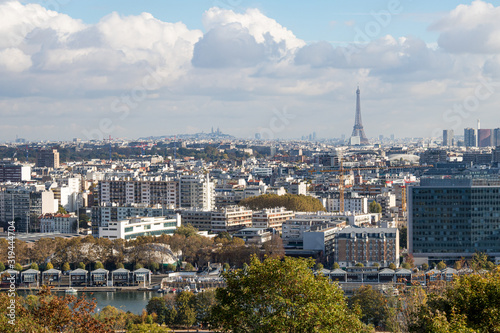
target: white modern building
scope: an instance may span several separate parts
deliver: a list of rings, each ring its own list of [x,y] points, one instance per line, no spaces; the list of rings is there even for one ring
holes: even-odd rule
[[[173,234],[176,229],[181,226],[181,218],[179,214],[175,216],[169,217],[136,217],[120,221],[113,222],[109,222],[107,227],[99,227],[99,237],[113,239],[134,239],[140,236],[158,236],[164,234]]]
[[[179,184],[179,206],[182,208],[198,208],[206,210],[213,210],[215,207],[215,184],[210,179],[208,175],[204,176],[194,175],[184,175],[180,177]]]

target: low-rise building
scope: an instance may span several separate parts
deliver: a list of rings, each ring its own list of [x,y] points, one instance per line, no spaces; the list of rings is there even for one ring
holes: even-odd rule
[[[99,228],[99,237],[113,239],[134,239],[140,236],[158,236],[164,234],[173,234],[176,229],[181,226],[181,218],[179,214],[175,216],[169,217],[137,217],[109,223],[108,226]]]
[[[182,224],[189,224],[201,231],[211,231],[212,227],[212,211],[208,210],[198,209],[191,209],[187,210],[183,210],[181,213],[182,220]]]
[[[225,232],[234,232],[244,228],[252,226],[252,210],[243,207],[235,206],[231,206],[229,207],[225,207],[218,210],[212,212],[211,230],[216,233]]]
[[[252,215],[252,223],[253,227],[258,228],[272,228],[280,232],[281,232],[282,228],[282,224],[290,219],[295,217],[295,213],[282,207],[278,208],[265,209],[261,211],[254,211]]]
[[[238,231],[237,233],[233,234],[233,238],[234,237],[242,238],[246,243],[251,244],[262,244],[271,240],[273,234],[271,229],[263,228],[253,228],[245,228]]]
[[[67,234],[68,233],[77,233],[78,227],[78,218],[74,213],[68,214],[59,214],[44,214],[39,217],[40,229],[40,233],[53,233],[55,232]]]

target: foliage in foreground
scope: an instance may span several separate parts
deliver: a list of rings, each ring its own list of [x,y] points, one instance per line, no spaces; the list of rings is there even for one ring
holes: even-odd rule
[[[420,307],[419,311],[415,314],[416,318],[414,323],[409,329],[414,332],[500,332],[500,272],[497,270],[489,273],[483,274],[462,275],[458,278],[441,292],[432,293],[428,295],[428,301]]]
[[[223,332],[356,332],[370,331],[360,321],[357,314],[348,309],[342,290],[335,284],[331,284],[328,279],[320,274],[316,275],[311,271],[315,260],[307,259],[297,259],[286,257],[282,260],[278,259],[268,258],[261,262],[254,255],[248,268],[225,272],[224,277],[227,283],[227,287],[218,289],[216,293],[217,304],[212,308],[211,322],[213,326]]]

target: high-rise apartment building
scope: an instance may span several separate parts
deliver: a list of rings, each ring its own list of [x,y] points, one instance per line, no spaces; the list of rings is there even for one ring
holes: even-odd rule
[[[440,176],[422,178],[419,186],[409,186],[408,191],[408,245],[409,253],[413,254],[416,263],[431,261],[435,262],[443,260],[451,262],[459,260],[463,257],[470,258],[476,252],[484,252],[497,259],[497,263],[500,259],[500,181],[498,177],[483,176],[461,175],[456,177]]]
[[[213,210],[215,207],[215,185],[209,178],[209,176],[189,175],[184,175],[180,177],[179,184],[179,206],[182,208],[197,208],[207,210]]]
[[[493,145],[493,139],[492,130],[490,129],[478,129],[478,147],[488,147]]]
[[[452,130],[443,130],[443,139],[442,146],[453,146],[454,135],[454,131]]]
[[[143,204],[149,206],[159,204],[165,207],[178,207],[179,198],[178,195],[178,189],[179,183],[176,181],[152,181],[104,180],[98,182],[99,204],[102,206],[112,204],[116,204],[120,206],[125,206],[133,204]]]
[[[492,145],[495,147],[499,147],[500,145],[500,128],[497,128],[493,130],[493,140]]]
[[[466,147],[477,147],[477,130],[473,128],[465,128],[464,131],[464,143]]]
[[[59,168],[59,152],[55,149],[42,149],[38,152],[37,157],[37,161],[36,166],[39,167]]]

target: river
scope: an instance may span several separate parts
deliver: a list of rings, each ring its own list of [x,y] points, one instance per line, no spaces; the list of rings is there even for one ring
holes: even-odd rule
[[[149,300],[153,297],[161,296],[161,294],[150,291],[127,291],[105,292],[81,292],[79,291],[77,295],[79,298],[82,294],[88,299],[96,298],[98,311],[109,305],[113,306],[124,311],[129,311],[135,314],[141,314],[142,311],[146,306]],[[33,293],[30,292],[19,290],[18,294],[23,297]],[[59,296],[65,296],[65,292],[55,292]]]

